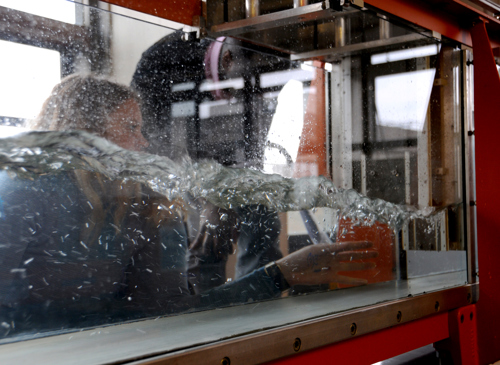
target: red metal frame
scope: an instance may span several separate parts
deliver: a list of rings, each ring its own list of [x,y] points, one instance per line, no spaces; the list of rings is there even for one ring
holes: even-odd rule
[[[446,353],[442,352],[447,350],[451,357],[455,365],[464,364],[479,365],[479,356],[477,340],[477,324],[476,320],[477,316],[475,304],[469,306],[460,308],[449,313],[449,327],[450,337],[435,344],[435,347],[440,351],[440,355],[444,357]]]
[[[430,30],[435,31],[446,37],[466,45],[472,46],[472,41],[469,30],[470,24],[473,19],[480,16],[489,21],[490,34],[496,34],[495,38],[491,40],[492,46],[496,47],[500,46],[500,21],[488,15],[482,13],[477,9],[458,0],[365,0],[366,3],[388,13]]]
[[[119,0],[102,0],[102,1],[127,8],[137,11],[167,19],[176,22],[188,25],[194,25],[193,23],[194,17],[201,15],[202,9],[202,4],[200,0]]]
[[[500,246],[498,230],[500,226],[500,194],[496,191],[500,180],[500,169],[496,160],[500,153],[500,79],[495,64],[492,48],[498,48],[500,36],[498,20],[482,14],[476,9],[457,0],[432,1],[406,0],[368,0],[370,4],[380,9],[462,43],[473,47],[474,58],[475,122],[475,133],[478,257],[480,272],[480,299],[476,305],[460,308],[445,315],[449,322],[446,326],[442,323],[444,315],[420,320],[339,343],[270,363],[274,364],[334,363],[339,364],[368,364],[401,354],[432,342],[437,342],[436,347],[449,350],[456,364],[490,364],[500,359],[500,264]],[[493,41],[488,37],[485,22],[496,37]],[[444,3],[447,11],[441,10]]]
[[[500,80],[483,19],[478,19],[471,32],[473,42],[474,66],[475,146],[476,162],[477,226],[480,293],[480,297],[477,305],[478,341],[481,364],[489,364],[500,359],[500,267],[499,263],[500,255],[499,229],[500,225],[500,195],[497,190],[500,179],[500,170],[497,158],[500,154],[500,145],[499,141],[500,133]]]
[[[444,313],[414,321],[384,330],[361,336],[317,349],[268,363],[270,365],[332,364],[341,365],[371,364],[427,345],[445,339],[449,337],[448,311]]]

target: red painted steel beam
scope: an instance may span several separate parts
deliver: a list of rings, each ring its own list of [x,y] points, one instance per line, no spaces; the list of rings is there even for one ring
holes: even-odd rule
[[[491,41],[493,47],[500,46],[500,21],[459,0],[365,0],[365,3],[386,12],[429,30],[435,31],[446,37],[472,47],[472,41],[470,35],[469,29],[473,19],[481,16],[488,20],[489,24],[488,28],[491,34],[497,34]]]
[[[479,365],[479,356],[477,344],[477,314],[475,305],[469,305],[449,312],[449,327],[450,337],[442,342],[435,343],[435,348],[439,351],[440,357],[444,358],[449,354],[455,365]]]
[[[201,15],[202,4],[201,0],[120,0],[101,0],[109,3],[156,16],[187,25],[193,25],[193,17]]]
[[[481,364],[490,364],[500,359],[500,237],[499,233],[500,221],[500,194],[498,190],[500,179],[500,165],[498,158],[500,154],[500,80],[489,41],[484,22],[479,20],[471,30],[473,44],[474,66],[474,98],[476,185],[477,227],[479,273],[479,283],[480,296],[477,305],[478,342]]]
[[[427,345],[445,339],[449,337],[448,312],[410,322],[380,331],[357,337],[317,349],[267,363],[270,365],[290,365],[319,364],[354,365],[358,364],[362,365],[375,363]]]

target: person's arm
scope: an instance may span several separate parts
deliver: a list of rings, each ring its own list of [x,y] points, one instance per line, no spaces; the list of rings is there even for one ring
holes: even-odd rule
[[[338,283],[353,285],[361,285],[366,284],[366,280],[351,278],[337,273],[362,270],[374,268],[374,264],[370,262],[366,263],[350,262],[354,260],[370,259],[377,256],[377,252],[367,250],[373,245],[369,242],[347,242],[340,244],[332,245],[328,244],[308,246],[249,274],[237,280],[207,291],[199,295],[183,298],[172,307],[173,312],[178,312],[190,310],[203,310],[256,301],[266,300],[279,297],[282,291],[293,285],[312,285]]]
[[[351,285],[362,285],[366,284],[366,280],[339,275],[339,272],[346,272],[373,269],[376,265],[371,262],[351,262],[358,260],[371,259],[378,256],[378,252],[367,250],[374,245],[370,242],[346,242],[338,244],[324,244],[307,246],[277,261],[276,262],[280,269],[286,281],[291,285],[313,285],[335,283]]]
[[[192,214],[188,223],[189,231],[191,231],[188,255],[188,274],[191,287],[195,295],[224,284],[226,280],[226,265],[228,260],[228,256],[234,252],[234,245],[238,240],[239,231],[238,216],[234,211],[228,210],[218,207],[203,199],[197,199],[198,210]]]

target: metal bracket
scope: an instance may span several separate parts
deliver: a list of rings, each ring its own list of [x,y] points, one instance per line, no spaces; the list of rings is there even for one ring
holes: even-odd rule
[[[446,361],[450,357],[454,364],[469,364],[474,365],[479,364],[479,357],[477,339],[476,307],[474,304],[457,309],[453,311],[449,312],[449,330],[450,336],[448,339],[435,343],[435,346],[438,351],[441,358]]]
[[[195,31],[190,31],[192,32],[184,32],[182,35],[182,40],[185,41],[189,41],[191,42],[196,40],[199,39],[199,32]]]

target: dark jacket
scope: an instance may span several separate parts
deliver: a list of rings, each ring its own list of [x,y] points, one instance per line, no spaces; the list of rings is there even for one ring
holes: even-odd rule
[[[140,203],[130,204],[119,228],[114,222],[115,211],[105,204],[120,196],[109,196],[103,199],[105,215],[100,234],[92,241],[82,240],[82,227],[90,223],[92,206],[70,173],[60,173],[56,175],[43,175],[33,180],[11,177],[3,170],[0,175],[0,322],[4,336],[19,333],[81,328],[196,309],[206,309],[279,296],[280,292],[262,269],[238,281],[225,285],[198,296],[191,295],[188,289],[186,259],[187,247],[185,225],[180,216],[174,214],[158,223],[152,224],[151,207],[158,201],[153,192],[143,189]]]

